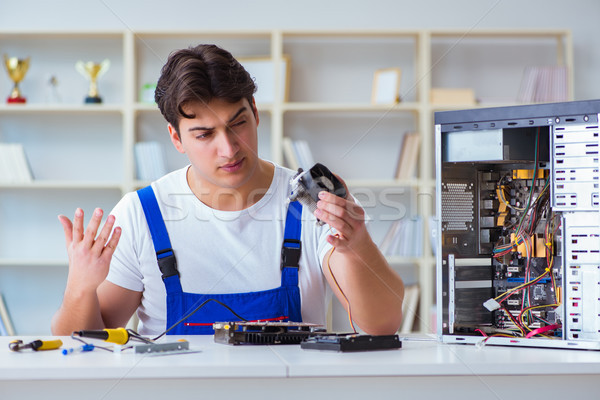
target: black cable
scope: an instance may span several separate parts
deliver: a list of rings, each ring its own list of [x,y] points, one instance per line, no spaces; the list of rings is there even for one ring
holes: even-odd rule
[[[160,338],[176,327],[179,324],[185,320],[190,317],[211,301],[213,301],[219,304],[224,307],[231,312],[231,313],[242,321],[247,322],[248,320],[238,315],[235,311],[225,304],[213,298],[209,298],[202,303],[190,312],[182,317],[181,319],[176,322],[158,336],[152,339],[154,342]]]
[[[141,335],[135,331],[131,329],[127,329],[130,339],[138,340],[147,344],[149,344],[153,343],[153,340],[146,338]]]
[[[150,344],[157,340],[166,334],[173,329],[179,324],[194,314],[207,304],[212,301],[217,303],[225,308],[231,312],[237,318],[242,321],[247,322],[248,320],[242,317],[238,314],[231,308],[227,305],[213,298],[209,298],[202,303],[180,319],[159,335],[152,339],[147,338],[141,335],[137,332],[131,329],[127,329],[127,332],[131,340],[136,340],[148,344]],[[75,332],[71,336],[71,338],[80,342],[86,345],[90,344],[79,337],[75,336]],[[95,346],[93,347],[98,348],[112,352],[111,348],[100,346]],[[122,350],[128,349],[134,346],[125,346]]]

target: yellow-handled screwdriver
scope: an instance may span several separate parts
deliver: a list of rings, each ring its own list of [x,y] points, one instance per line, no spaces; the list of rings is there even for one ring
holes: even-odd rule
[[[9,350],[17,352],[26,349],[31,349],[35,351],[42,350],[52,350],[57,349],[61,347],[63,343],[59,338],[55,340],[50,340],[46,341],[40,340],[35,340],[31,342],[26,344],[21,340],[14,340],[9,343]]]

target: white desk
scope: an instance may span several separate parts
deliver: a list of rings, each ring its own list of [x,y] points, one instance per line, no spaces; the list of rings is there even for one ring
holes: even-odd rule
[[[312,399],[333,398],[337,400],[356,399],[365,400],[374,395],[390,398],[441,399],[492,399],[513,400],[518,397],[542,399],[546,396],[575,400],[579,394],[585,399],[597,398],[600,390],[600,352],[591,351],[538,349],[489,346],[479,349],[471,345],[451,345],[428,341],[403,341],[403,348],[398,350],[354,353],[303,350],[297,345],[263,346],[231,346],[214,343],[211,336],[188,336],[191,346],[197,353],[156,356],[134,354],[131,349],[116,355],[102,350],[65,356],[58,351],[33,352],[28,350],[17,353],[8,350],[9,337],[0,337],[0,399],[103,399],[211,399],[225,397],[235,399]],[[67,337],[62,339],[65,347],[74,347],[78,344]],[[27,343],[38,338],[18,337]]]

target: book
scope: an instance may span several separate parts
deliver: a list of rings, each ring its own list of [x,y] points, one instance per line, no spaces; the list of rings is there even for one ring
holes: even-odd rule
[[[430,101],[432,104],[447,105],[455,105],[474,106],[476,103],[474,90],[470,88],[432,88],[430,91]]]
[[[291,63],[290,56],[283,54],[281,58],[279,68],[278,85],[276,85],[275,74],[275,61],[271,58],[267,56],[258,56],[246,58],[238,58],[238,60],[248,72],[257,84],[258,89],[254,95],[254,97],[257,103],[271,103],[279,101],[288,101],[288,93]],[[275,93],[278,86],[279,93]]]
[[[20,143],[0,143],[0,183],[31,183],[33,179],[32,173],[25,152],[23,145]]]
[[[7,149],[6,151],[3,143],[0,143],[0,183],[7,183],[11,182],[12,173],[11,170],[10,162]]]
[[[416,318],[419,300],[419,296],[420,292],[419,287],[417,284],[406,286],[404,292],[404,298],[402,306],[402,312],[403,316],[401,326],[399,330],[399,333],[403,334],[412,332],[413,328]]]
[[[6,328],[2,319],[0,319],[0,336],[8,336],[8,333]]]
[[[144,181],[155,181],[167,173],[165,161],[164,151],[161,143],[154,141],[150,141],[146,142],[137,142],[134,147],[138,179]]]
[[[292,140],[292,145],[299,167],[306,171],[313,167],[315,163],[314,158],[311,151],[307,141],[299,139],[301,140]]]
[[[394,221],[388,230],[379,248],[384,256],[417,257],[422,256],[423,240],[423,226],[422,217],[416,216],[412,218],[405,218]]]
[[[402,143],[400,154],[397,164],[395,176],[396,179],[409,179],[414,177],[416,171],[420,142],[420,134],[416,132],[405,133]]]
[[[398,233],[397,233],[400,228],[401,220],[393,221],[383,239],[379,247],[379,248],[383,255],[390,255],[391,247],[394,240]]]
[[[405,220],[400,220],[396,229],[391,243],[386,255],[389,256],[406,256],[406,250],[409,246],[410,239],[409,232],[409,223]]]
[[[3,297],[0,292],[0,319],[2,326],[1,330],[3,335],[12,336],[16,334],[7,308]]]
[[[293,170],[298,170],[299,166],[299,162],[295,151],[292,138],[287,137],[283,137],[282,144],[282,148],[285,161],[287,167]]]

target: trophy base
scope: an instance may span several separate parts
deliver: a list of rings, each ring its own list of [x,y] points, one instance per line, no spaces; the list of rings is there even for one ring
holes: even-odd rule
[[[12,104],[22,104],[26,103],[26,98],[22,97],[8,97],[7,99],[7,103]]]
[[[89,96],[85,98],[85,104],[98,104],[102,103],[102,98],[98,97],[89,97]]]

